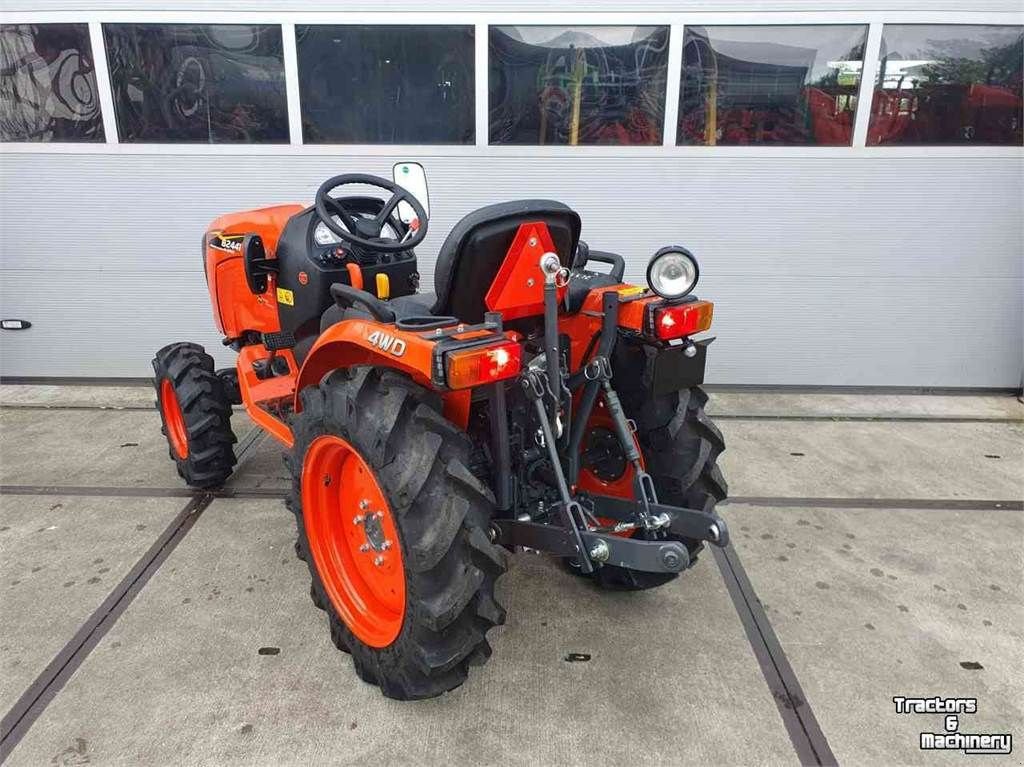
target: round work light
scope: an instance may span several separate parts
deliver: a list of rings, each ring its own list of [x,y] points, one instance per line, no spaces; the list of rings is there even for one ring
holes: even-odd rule
[[[658,250],[650,260],[647,270],[647,281],[652,290],[660,296],[667,299],[678,299],[690,293],[697,283],[699,276],[699,268],[695,257],[686,249],[679,246],[670,246]]]

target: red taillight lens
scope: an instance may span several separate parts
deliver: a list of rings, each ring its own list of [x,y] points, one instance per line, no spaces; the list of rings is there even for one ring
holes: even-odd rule
[[[518,343],[511,342],[498,345],[452,352],[446,356],[446,383],[450,389],[464,389],[513,377],[520,373],[521,361],[521,349]]]
[[[669,340],[683,337],[706,330],[711,326],[713,314],[713,303],[704,301],[696,301],[684,304],[655,307],[652,314],[651,327],[654,336],[661,340]]]

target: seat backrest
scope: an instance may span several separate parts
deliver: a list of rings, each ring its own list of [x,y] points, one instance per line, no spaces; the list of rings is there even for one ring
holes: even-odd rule
[[[546,224],[563,265],[569,268],[578,243],[581,226],[580,217],[566,205],[552,200],[521,200],[485,206],[465,216],[451,231],[440,249],[435,268],[436,301],[432,310],[434,314],[454,316],[466,322],[480,323],[486,310],[484,299],[500,268],[519,228],[523,223],[540,222]]]

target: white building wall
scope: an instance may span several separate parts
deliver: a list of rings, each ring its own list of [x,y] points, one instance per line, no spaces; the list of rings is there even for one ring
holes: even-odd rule
[[[425,284],[429,284],[437,247],[456,220],[481,204],[523,197],[554,197],[571,205],[584,217],[583,237],[594,247],[623,253],[630,277],[641,282],[648,255],[665,243],[684,243],[702,260],[701,296],[716,301],[715,334],[707,378],[714,383],[944,387],[1016,387],[1021,383],[1024,334],[1024,151],[1018,148],[490,147],[280,147],[0,145],[0,300],[3,316],[30,319],[31,330],[0,333],[0,374],[7,376],[146,376],[152,351],[173,340],[196,340],[230,363],[215,334],[201,267],[200,238],[209,220],[221,213],[282,202],[309,202],[322,179],[344,171],[389,175],[394,161],[416,159],[427,167],[431,192],[430,234],[418,251]],[[835,0],[772,2],[687,3],[687,13],[714,12],[716,23],[862,21],[955,21],[954,2],[888,2]],[[26,21],[44,11],[57,21],[133,20],[141,9],[166,18],[158,3],[86,0],[6,1],[3,20]],[[293,22],[287,11],[319,12],[336,4],[228,0],[217,5],[241,21]],[[682,23],[675,3],[649,2],[620,18],[621,23]],[[1024,23],[1018,3],[988,0],[972,4],[971,20]],[[358,12],[426,9],[428,3],[410,0],[402,3],[349,3],[336,22],[359,21]],[[450,2],[433,2],[429,10],[466,13],[465,22],[501,23],[504,19]],[[174,3],[174,14],[200,20],[209,3]],[[541,3],[521,2],[504,5],[509,12],[533,12]],[[593,11],[621,9],[621,3],[595,2]],[[577,23],[592,23],[588,14],[572,13]]]

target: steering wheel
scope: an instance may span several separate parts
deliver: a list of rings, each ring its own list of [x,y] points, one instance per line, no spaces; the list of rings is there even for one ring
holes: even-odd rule
[[[319,217],[329,229],[344,241],[372,250],[388,253],[398,252],[410,249],[421,243],[427,232],[427,215],[421,204],[412,193],[397,184],[380,177],[367,174],[342,174],[329,179],[322,184],[316,193],[315,208]],[[339,187],[354,184],[377,187],[388,191],[392,194],[379,213],[373,218],[365,218],[351,214],[346,210],[342,201],[331,196],[331,192]],[[399,241],[389,241],[380,239],[383,227],[401,201],[407,202],[413,209],[419,220],[419,226],[410,238]],[[340,219],[344,227],[334,221],[334,214]]]

